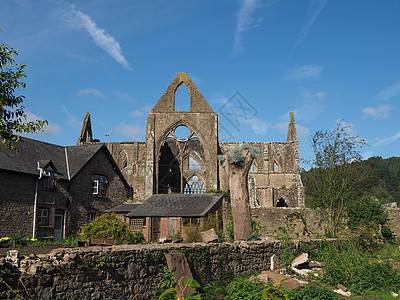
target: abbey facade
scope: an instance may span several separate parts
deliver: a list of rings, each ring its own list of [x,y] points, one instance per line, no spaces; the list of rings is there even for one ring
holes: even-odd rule
[[[131,188],[131,194],[134,200],[144,201],[155,194],[179,193],[188,194],[203,193],[211,191],[228,189],[228,179],[222,167],[218,161],[218,155],[223,153],[243,142],[219,142],[219,126],[218,115],[212,109],[195,85],[187,73],[178,73],[152,110],[148,114],[146,124],[146,142],[119,142],[107,143],[108,148],[121,171]],[[254,161],[248,180],[249,186],[250,204],[252,208],[283,207],[300,208],[304,207],[304,190],[299,172],[299,147],[294,116],[291,112],[288,127],[287,142],[245,142],[251,146],[258,149],[258,157]],[[187,87],[190,97],[190,111],[175,111],[175,93],[182,83]],[[79,139],[78,145],[99,142],[93,139],[90,120],[90,115],[86,114]]]

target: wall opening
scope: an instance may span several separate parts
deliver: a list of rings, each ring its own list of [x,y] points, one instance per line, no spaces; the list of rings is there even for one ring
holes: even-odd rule
[[[191,170],[200,170],[201,168],[200,164],[193,158],[190,155],[189,158],[189,165],[188,169]]]
[[[185,85],[183,84],[181,84],[177,89],[175,93],[175,106],[174,110],[177,111],[190,111],[190,96],[189,91]]]
[[[199,176],[195,175],[194,174],[186,183],[184,189],[184,194],[196,194],[205,193],[206,191],[205,185],[203,181]]]
[[[276,207],[288,207],[288,206],[285,200],[281,197],[278,201],[276,205]]]
[[[180,140],[185,140],[189,138],[190,132],[189,128],[183,125],[180,125],[174,130],[174,134],[176,138]]]
[[[181,183],[181,177],[180,164],[177,158],[179,152],[173,140],[167,140],[161,148],[161,150],[158,168],[158,193],[162,194],[171,193],[180,193]]]

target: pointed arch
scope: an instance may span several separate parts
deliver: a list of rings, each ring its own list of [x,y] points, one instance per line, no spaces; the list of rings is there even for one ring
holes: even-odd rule
[[[206,188],[205,183],[201,176],[197,175],[194,175],[188,179],[184,187],[183,193],[186,194],[197,194],[204,193],[206,192]]]

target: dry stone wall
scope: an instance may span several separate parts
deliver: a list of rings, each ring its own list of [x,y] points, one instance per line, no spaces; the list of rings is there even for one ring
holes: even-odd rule
[[[125,245],[106,247],[69,248],[57,249],[46,255],[31,255],[25,258],[21,257],[16,267],[5,261],[5,257],[0,258],[0,274],[10,287],[24,294],[23,283],[30,294],[27,298],[35,299],[151,299],[157,295],[157,289],[163,281],[163,268],[167,266],[165,254],[173,252],[183,253],[189,262],[194,277],[204,286],[221,273],[234,274],[245,274],[269,269],[271,256],[279,252],[280,241],[267,241],[265,242],[251,242],[211,244],[200,243],[192,244],[162,244],[140,245]],[[4,283],[0,282],[0,299],[13,299],[15,296]],[[313,247],[315,242],[304,242]],[[299,242],[294,245],[299,246]]]

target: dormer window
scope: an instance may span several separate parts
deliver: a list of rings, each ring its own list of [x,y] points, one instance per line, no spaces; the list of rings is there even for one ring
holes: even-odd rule
[[[106,197],[107,187],[108,182],[107,177],[100,175],[93,175],[92,178],[92,194],[94,195],[98,195],[104,197]]]
[[[55,173],[51,166],[48,166],[44,171],[44,183],[43,187],[46,189],[53,189],[55,186],[55,179],[54,175]]]

